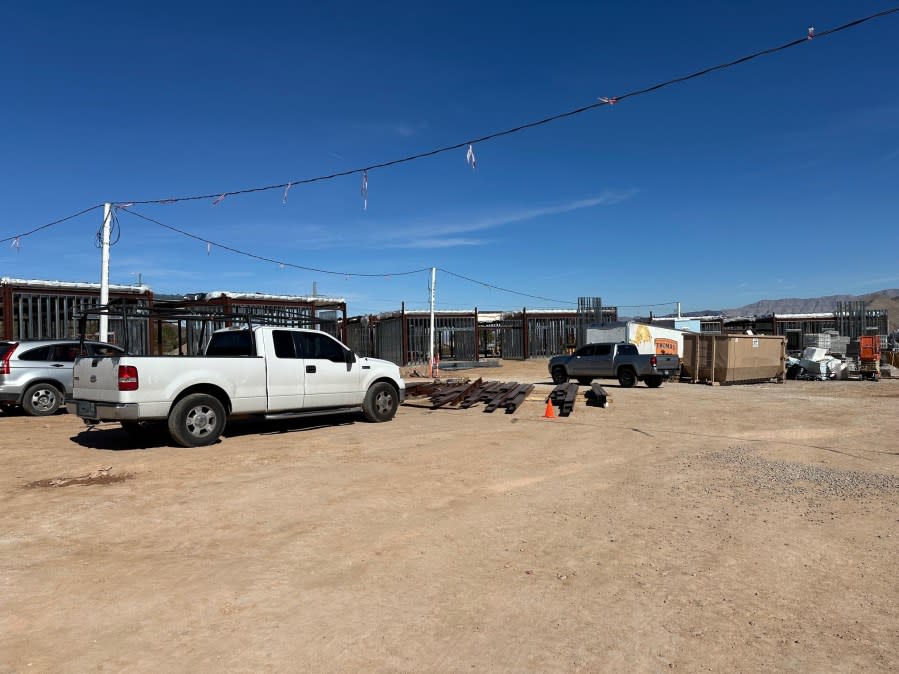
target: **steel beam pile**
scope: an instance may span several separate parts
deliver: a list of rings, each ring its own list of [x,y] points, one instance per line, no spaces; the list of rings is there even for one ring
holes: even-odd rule
[[[492,412],[499,408],[504,408],[507,414],[514,413],[534,388],[534,384],[521,384],[515,382],[484,381],[480,378],[472,383],[448,383],[430,382],[407,385],[406,392],[407,398],[418,397],[429,397],[432,409],[438,409],[447,405],[467,409],[478,403],[485,403],[484,412]]]
[[[570,415],[573,410],[575,401],[577,397],[578,385],[574,383],[564,383],[556,386],[550,394],[547,400],[552,401],[553,405],[559,408],[559,417],[566,417]]]

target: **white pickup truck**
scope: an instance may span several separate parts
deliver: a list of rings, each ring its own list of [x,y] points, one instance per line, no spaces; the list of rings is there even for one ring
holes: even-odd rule
[[[366,421],[381,422],[392,420],[406,391],[398,366],[387,361],[358,356],[328,333],[307,329],[260,326],[214,331],[203,356],[135,356],[123,354],[104,357],[82,357],[75,362],[72,398],[67,401],[67,410],[88,422],[117,421],[129,432],[138,432],[149,422],[165,421],[174,443],[187,447],[210,445],[218,439],[229,418],[257,416],[266,417],[298,413],[331,411],[361,407]]]

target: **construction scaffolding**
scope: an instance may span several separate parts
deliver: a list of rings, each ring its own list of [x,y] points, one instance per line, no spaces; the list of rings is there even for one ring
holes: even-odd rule
[[[851,341],[857,341],[859,337],[867,335],[885,335],[889,334],[888,325],[888,311],[880,309],[867,309],[864,301],[849,301],[845,302],[838,302],[834,316],[839,334],[849,337]]]

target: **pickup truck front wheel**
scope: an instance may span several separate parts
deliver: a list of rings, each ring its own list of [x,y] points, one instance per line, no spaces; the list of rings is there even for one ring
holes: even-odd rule
[[[554,384],[563,384],[568,382],[569,378],[567,373],[564,367],[560,366],[555,366],[551,372],[552,380]]]
[[[399,402],[398,393],[391,385],[385,382],[377,382],[369,388],[363,403],[363,414],[366,421],[373,422],[385,422],[390,420],[395,416]]]
[[[629,367],[623,367],[618,374],[618,379],[619,383],[622,388],[629,388],[634,387],[637,383],[637,376],[633,369]]]
[[[208,394],[197,393],[186,396],[176,403],[168,416],[168,430],[174,442],[183,447],[190,447],[207,446],[217,441],[224,429],[226,419],[223,404],[216,398]]]

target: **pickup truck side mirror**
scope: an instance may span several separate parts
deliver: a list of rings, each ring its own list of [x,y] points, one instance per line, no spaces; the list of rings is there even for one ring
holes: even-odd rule
[[[345,361],[348,367],[352,365],[352,363],[356,362],[356,358],[355,354],[352,350],[348,349],[345,352]]]

